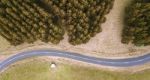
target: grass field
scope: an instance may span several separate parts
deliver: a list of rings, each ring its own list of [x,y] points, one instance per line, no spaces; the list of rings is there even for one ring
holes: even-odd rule
[[[95,69],[91,68],[75,66],[71,65],[63,64],[62,63],[57,66],[57,68],[53,69],[48,68],[50,67],[50,66],[49,62],[39,61],[29,61],[31,62],[27,62],[20,64],[15,65],[10,68],[6,71],[1,74],[0,76],[0,80],[150,80],[150,71],[148,70],[141,72],[133,74],[124,73],[116,72],[111,72],[100,70]]]

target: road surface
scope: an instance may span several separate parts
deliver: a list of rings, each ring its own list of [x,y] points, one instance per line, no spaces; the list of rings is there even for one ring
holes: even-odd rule
[[[98,58],[84,55],[76,53],[68,52],[59,51],[55,50],[35,50],[33,51],[23,52],[10,57],[7,59],[1,62],[0,63],[0,72],[4,69],[8,67],[9,65],[21,60],[28,58],[34,57],[37,56],[51,56],[60,57],[67,58],[75,60],[84,62],[94,64],[107,66],[118,67],[127,67],[141,65],[145,63],[146,63],[150,62],[150,54],[145,55],[143,56],[131,58],[121,59],[112,59]]]

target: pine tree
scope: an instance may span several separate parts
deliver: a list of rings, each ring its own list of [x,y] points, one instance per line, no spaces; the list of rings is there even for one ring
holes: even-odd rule
[[[125,14],[126,12],[125,19],[125,24],[126,24],[123,29],[122,39],[122,43],[129,44],[127,43],[132,43],[136,45],[137,46],[143,46],[150,45],[150,37],[149,39],[150,33],[149,34],[150,28],[150,26],[149,28],[150,22],[149,24],[150,20],[150,16],[149,14],[150,6],[150,2],[148,2],[145,0],[135,0],[137,1],[132,1],[132,2],[126,9]]]

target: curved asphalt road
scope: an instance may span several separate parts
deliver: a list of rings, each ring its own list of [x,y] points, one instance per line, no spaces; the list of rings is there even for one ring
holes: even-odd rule
[[[67,52],[60,51],[54,50],[36,50],[34,51],[30,51],[21,53],[13,56],[5,60],[0,63],[0,72],[5,68],[9,66],[11,64],[21,60],[24,59],[36,56],[52,56],[61,57],[68,58],[76,60],[85,62],[94,64],[107,66],[120,67],[127,67],[141,65],[145,63],[150,62],[150,54],[145,55],[143,56],[131,58],[121,59],[109,59],[99,58],[88,56],[75,53]]]

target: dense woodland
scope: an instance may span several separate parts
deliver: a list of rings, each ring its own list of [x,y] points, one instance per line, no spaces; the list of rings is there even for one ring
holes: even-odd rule
[[[150,0],[133,0],[131,4],[126,8],[125,15],[125,20],[124,18],[125,23],[124,30],[123,28],[122,42],[128,44],[128,43],[132,43],[136,45],[137,46],[143,46],[150,45]]]
[[[106,20],[105,15],[109,13],[113,6],[114,0],[0,0],[0,35],[2,36],[10,42],[10,44],[16,46],[21,44],[25,42],[30,43],[32,43],[38,40],[40,40],[44,42],[50,42],[54,44],[58,44],[64,37],[65,31],[69,36],[68,40],[70,44],[74,45],[78,45],[87,43],[94,36],[102,31],[101,26],[101,24],[105,22]]]

